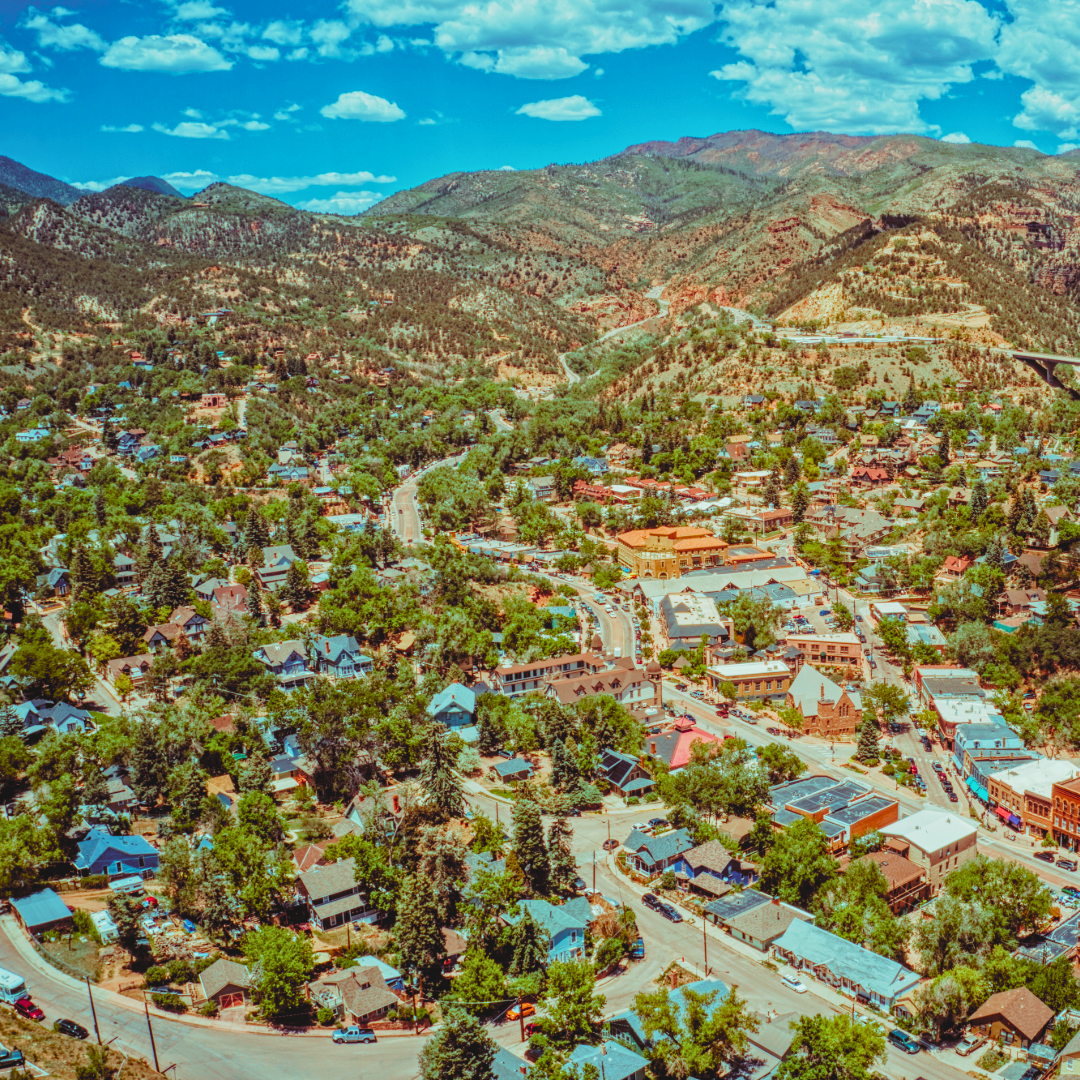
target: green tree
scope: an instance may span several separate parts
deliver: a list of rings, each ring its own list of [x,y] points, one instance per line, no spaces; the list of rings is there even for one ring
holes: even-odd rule
[[[911,648],[908,638],[908,625],[905,619],[895,617],[881,619],[877,628],[877,633],[888,652],[902,662],[908,662],[911,658]]]
[[[855,1024],[847,1014],[830,1017],[818,1015],[804,1017],[790,1024],[794,1034],[790,1056],[781,1063],[776,1074],[778,1080],[870,1080],[876,1073],[875,1066],[886,1059],[885,1040],[879,1025]]]
[[[512,846],[530,892],[534,895],[542,896],[548,893],[550,873],[550,859],[545,839],[540,807],[529,797],[520,797],[515,804],[513,812],[514,829]]]
[[[207,793],[207,776],[196,761],[190,760],[179,765],[170,773],[168,782],[169,798],[172,808],[172,822],[178,829],[187,830],[193,827],[200,818],[204,799]]]
[[[251,985],[261,1012],[267,1019],[284,1022],[308,1012],[308,1005],[303,996],[302,989],[309,979],[315,965],[310,941],[285,928],[271,925],[263,927],[245,937],[243,945],[245,956],[251,965]]]
[[[595,974],[591,964],[583,960],[553,963],[548,969],[548,979],[544,994],[546,1015],[538,1018],[537,1025],[554,1047],[568,1049],[581,1044],[591,1044],[597,1042],[597,1033],[606,998],[595,993]]]
[[[911,696],[900,687],[883,681],[875,683],[862,694],[863,718],[872,718],[881,730],[907,717],[911,706]]]
[[[438,919],[438,910],[433,887],[430,881],[418,874],[408,878],[403,882],[399,899],[395,936],[405,973],[421,985],[425,993],[431,996],[441,980],[446,951]]]
[[[817,925],[870,950],[893,959],[901,959],[909,933],[909,924],[893,915],[886,900],[889,885],[878,864],[872,861],[857,860],[850,863],[842,877],[819,891],[814,903]]]
[[[550,944],[550,934],[534,920],[530,911],[526,908],[521,913],[521,917],[510,928],[507,938],[507,946],[510,957],[508,972],[514,978],[528,977],[544,970],[548,963]]]
[[[807,770],[807,766],[793,750],[775,742],[762,745],[756,751],[757,758],[767,771],[770,784],[777,784],[796,779]]]
[[[920,1020],[938,1039],[943,1033],[958,1028],[974,1010],[984,1003],[991,993],[990,985],[984,974],[975,968],[960,964],[920,987],[914,996]]]
[[[978,854],[948,875],[944,884],[948,894],[968,904],[975,903],[993,915],[995,943],[1014,939],[1023,932],[1034,933],[1049,917],[1054,896],[1035,872],[1009,860],[995,859]]]
[[[12,658],[9,670],[26,697],[43,697],[56,702],[73,696],[80,696],[94,685],[95,679],[84,659],[73,651],[56,647],[49,640],[28,642],[24,640]]]
[[[240,770],[239,781],[239,791],[241,795],[251,792],[261,792],[267,794],[271,794],[273,787],[273,774],[267,759],[261,752],[254,751]]]
[[[879,752],[880,729],[875,718],[871,715],[866,715],[860,724],[856,755],[859,761],[863,762],[876,761],[879,757]]]
[[[676,1006],[666,988],[639,994],[635,1000],[634,1010],[641,1019],[646,1034],[653,1042],[651,1055],[657,1075],[669,1077],[715,1077],[727,1071],[730,1063],[745,1055],[749,1044],[747,1034],[758,1031],[759,1023],[733,989],[723,996],[720,990],[697,992],[690,984],[681,990],[682,1002]]]
[[[819,891],[836,877],[837,871],[836,863],[829,851],[826,837],[816,822],[808,818],[802,818],[777,836],[763,861],[760,887],[783,900],[805,908]]]
[[[143,913],[140,903],[134,898],[125,894],[114,894],[108,900],[107,909],[117,928],[119,942],[128,952],[134,954],[138,947],[137,942],[142,933],[141,921]]]
[[[497,1049],[496,1045],[474,1015],[463,1009],[451,1008],[446,1011],[440,1029],[428,1040],[420,1054],[420,1080],[495,1080],[492,1065]]]
[[[551,823],[548,833],[548,848],[550,871],[550,887],[555,893],[566,894],[572,892],[572,883],[577,874],[576,860],[571,853],[571,843],[573,831],[565,818],[559,818]]]
[[[497,1012],[509,1002],[505,978],[502,970],[496,962],[480,950],[471,947],[460,962],[460,970],[453,982],[451,1001],[479,1015]]]
[[[461,779],[456,769],[456,750],[451,744],[451,734],[436,725],[432,725],[425,739],[425,755],[420,772],[419,783],[424,792],[427,805],[440,813],[446,819],[464,817],[464,800]]]

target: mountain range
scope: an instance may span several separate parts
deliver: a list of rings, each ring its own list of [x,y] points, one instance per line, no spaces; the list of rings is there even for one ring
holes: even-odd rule
[[[529,170],[457,172],[396,193],[355,219],[305,212],[263,195],[218,182],[188,199],[154,176],[136,178],[102,192],[90,193],[0,157],[0,263],[7,275],[7,325],[28,308],[52,311],[45,319],[74,326],[88,306],[117,316],[216,295],[198,261],[231,267],[219,296],[244,297],[246,274],[280,273],[285,259],[290,284],[350,298],[387,291],[388,275],[411,271],[408,287],[453,300],[454,311],[504,318],[526,311],[529,333],[567,343],[659,312],[649,292],[661,284],[674,316],[699,304],[754,306],[789,321],[922,318],[1022,344],[1065,350],[1080,347],[1075,291],[1080,284],[1080,151],[1051,157],[1030,149],[947,143],[915,135],[856,137],[821,132],[795,135],[745,131],[640,143],[595,162]],[[109,299],[84,271],[88,259],[142,272]],[[54,268],[31,288],[23,267],[27,260]]]

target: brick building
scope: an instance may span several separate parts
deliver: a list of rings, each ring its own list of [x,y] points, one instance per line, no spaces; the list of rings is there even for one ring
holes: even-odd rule
[[[798,711],[803,717],[803,731],[807,734],[838,740],[854,739],[861,720],[861,701],[857,693],[847,691],[809,664],[804,664],[788,689],[787,704]]]

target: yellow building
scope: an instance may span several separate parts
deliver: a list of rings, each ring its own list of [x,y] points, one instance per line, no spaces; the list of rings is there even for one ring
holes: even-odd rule
[[[725,551],[729,545],[716,537],[707,529],[683,526],[631,531],[619,535],[617,553],[620,564],[638,577],[665,580],[678,577],[690,570],[723,565]]]

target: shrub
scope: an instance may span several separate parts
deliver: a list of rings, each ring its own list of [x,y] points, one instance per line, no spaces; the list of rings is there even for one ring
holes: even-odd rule
[[[80,884],[83,889],[99,889],[107,887],[110,881],[108,874],[100,874],[98,875],[89,875],[82,878]]]
[[[676,888],[676,879],[674,870],[668,868],[663,873],[660,884],[662,889],[669,890]]]
[[[202,1004],[199,1009],[200,1014],[205,1017],[213,1017],[217,1015],[218,1011],[218,1005],[216,1001],[212,1000],[208,1000]]]
[[[172,993],[167,994],[153,994],[152,999],[155,1005],[159,1008],[167,1011],[180,1012],[185,1012],[188,1006],[179,995]]]
[[[631,796],[626,799],[626,806],[635,806],[640,804],[640,798],[637,796]]]
[[[162,985],[169,982],[169,972],[166,967],[158,965],[153,965],[147,969],[144,977],[146,986]]]
[[[76,932],[87,937],[101,945],[102,943],[100,935],[92,920],[90,913],[82,909],[74,909],[72,919],[74,928]]]
[[[181,959],[177,959],[169,962],[166,966],[166,970],[168,974],[168,982],[177,983],[192,981],[195,977],[195,972],[192,964],[188,961]]]
[[[319,1008],[316,1014],[317,1023],[325,1027],[331,1026],[335,1024],[335,1017],[333,1011],[328,1008]]]

